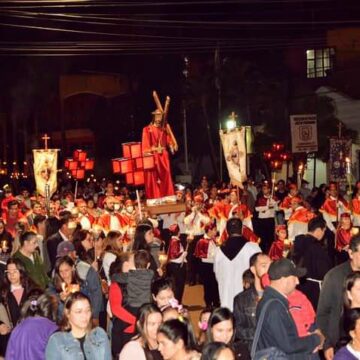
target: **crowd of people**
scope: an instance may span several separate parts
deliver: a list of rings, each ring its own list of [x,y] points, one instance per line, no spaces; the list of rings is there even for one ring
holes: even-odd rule
[[[184,203],[184,211],[154,216],[145,204],[143,193],[138,200],[128,188],[119,186],[110,181],[96,185],[91,182],[78,187],[76,200],[70,188],[64,185],[48,200],[23,188],[17,192],[5,185],[1,202],[0,239],[0,356],[10,359],[119,359],[123,360],[232,359],[360,359],[360,224],[360,181],[352,194],[341,192],[335,182],[310,190],[305,179],[299,185],[281,180],[274,184],[263,181],[255,184],[250,178],[241,189],[225,184],[212,184],[204,177],[199,185],[179,187],[176,192],[177,201]],[[197,320],[182,303],[186,283],[190,286],[202,284],[205,307]]]

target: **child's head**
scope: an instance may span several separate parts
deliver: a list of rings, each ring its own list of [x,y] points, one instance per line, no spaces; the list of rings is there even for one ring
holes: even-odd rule
[[[206,332],[208,325],[208,323],[212,310],[211,308],[204,308],[200,313],[198,325],[201,332]]]
[[[169,228],[169,230],[172,236],[178,236],[178,235],[180,231],[179,225],[176,223],[174,224],[172,224]]]
[[[144,250],[137,250],[134,255],[134,260],[135,268],[138,269],[146,269],[149,267],[150,263],[150,255],[148,251]]]
[[[109,271],[109,273],[110,277],[111,277],[116,274],[122,273],[126,273],[130,270],[132,270],[135,268],[134,265],[134,254],[131,252],[123,252],[118,255],[118,256],[115,261],[111,264]]]
[[[286,225],[277,225],[275,231],[278,239],[283,240],[285,240],[287,236],[287,230]]]
[[[248,270],[245,270],[242,277],[243,281],[243,286],[244,290],[248,289],[253,285],[255,281],[255,277],[253,273],[252,273],[250,269],[246,269]]]

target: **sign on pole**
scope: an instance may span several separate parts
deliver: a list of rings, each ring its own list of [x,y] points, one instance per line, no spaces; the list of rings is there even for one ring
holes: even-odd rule
[[[291,115],[290,118],[291,129],[292,145],[292,153],[309,152],[315,152],[318,150],[317,127],[317,116],[314,114],[301,114],[299,115]]]

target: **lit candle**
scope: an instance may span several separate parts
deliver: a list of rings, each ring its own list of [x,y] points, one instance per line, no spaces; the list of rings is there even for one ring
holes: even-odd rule
[[[159,257],[159,261],[162,267],[165,263],[166,263],[168,258],[167,254],[160,254]]]

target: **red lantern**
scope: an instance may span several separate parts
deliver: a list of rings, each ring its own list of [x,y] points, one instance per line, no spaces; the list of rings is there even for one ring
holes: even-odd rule
[[[67,168],[68,170],[70,162],[72,159],[68,158],[67,158],[65,161],[64,165],[66,169]]]
[[[142,170],[144,168],[144,164],[143,159],[142,157],[138,157],[140,158],[136,158],[134,162],[135,164],[135,169],[138,170]]]
[[[85,164],[85,170],[93,170],[94,168],[94,159],[86,159]]]
[[[85,178],[85,169],[78,169],[76,170],[76,174],[75,176],[76,180],[81,180]]]
[[[69,165],[68,169],[70,170],[74,170],[78,169],[78,161],[71,159],[69,161]]]
[[[127,159],[123,158],[119,160],[120,166],[120,173],[122,174],[126,174],[132,172],[134,169],[133,159]]]
[[[131,172],[131,173],[126,174],[126,183],[129,185],[133,185],[134,183],[134,173]]]
[[[80,162],[85,161],[86,161],[87,155],[87,153],[85,151],[78,149],[76,150],[75,150],[73,155],[74,159],[80,161]]]
[[[143,158],[143,166],[144,170],[150,170],[154,168],[155,166],[155,160],[153,155],[145,155]]]
[[[118,158],[114,159],[112,159],[112,161],[113,173],[116,174],[120,173],[120,159]]]
[[[142,151],[141,142],[128,142],[130,143],[126,143],[122,144],[123,150],[123,154],[124,158],[133,158],[131,159],[137,158],[142,156]]]
[[[137,171],[135,172],[134,173],[134,185],[143,185],[144,183],[144,172],[142,171]]]

